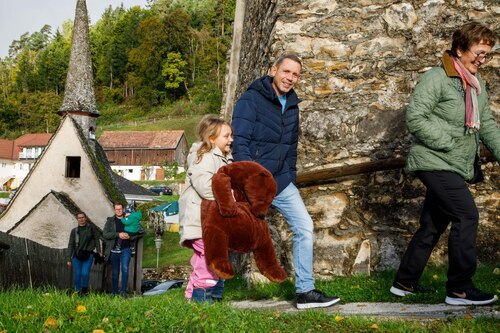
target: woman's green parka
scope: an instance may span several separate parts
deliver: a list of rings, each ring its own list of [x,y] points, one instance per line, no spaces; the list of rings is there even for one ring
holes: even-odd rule
[[[478,107],[480,114],[480,129],[478,133],[469,133],[464,125],[465,113],[465,103],[463,94],[460,90],[461,81],[457,82],[460,78],[448,53],[443,56],[443,66],[430,69],[421,78],[414,91],[406,115],[406,121],[409,131],[414,135],[415,139],[408,156],[406,167],[408,171],[450,171],[461,175],[465,180],[469,180],[473,177],[474,169],[474,161],[479,148],[478,143],[479,138],[499,161],[500,157],[500,130],[497,126],[488,104],[488,99],[484,83],[480,80],[482,93],[478,95]]]

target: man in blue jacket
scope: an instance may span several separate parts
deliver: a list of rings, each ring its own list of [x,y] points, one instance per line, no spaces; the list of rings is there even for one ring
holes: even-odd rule
[[[272,173],[278,187],[278,193],[273,201],[273,205],[286,219],[292,230],[294,247],[293,254],[293,260],[297,298],[297,309],[303,309],[332,306],[341,300],[337,297],[329,297],[315,289],[313,274],[313,222],[295,185],[299,123],[299,100],[293,88],[300,78],[301,62],[296,54],[286,53],[278,57],[271,69],[271,76],[264,76],[254,81],[238,101],[233,111],[232,124],[234,130],[233,157],[235,161],[248,160],[258,162]]]

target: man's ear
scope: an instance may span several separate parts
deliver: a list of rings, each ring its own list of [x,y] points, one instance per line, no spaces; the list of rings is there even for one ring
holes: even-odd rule
[[[270,70],[270,76],[275,76],[276,73],[278,69],[275,65],[272,65],[271,69]]]

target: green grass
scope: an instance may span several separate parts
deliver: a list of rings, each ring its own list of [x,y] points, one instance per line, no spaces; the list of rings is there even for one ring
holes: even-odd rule
[[[197,140],[196,132],[197,126],[203,115],[190,115],[189,117],[185,116],[171,116],[153,119],[147,119],[145,118],[127,122],[123,122],[104,124],[98,124],[96,135],[98,138],[102,133],[104,131],[143,131],[166,130],[184,130],[188,143],[191,144]]]
[[[9,198],[9,192],[0,192],[0,198]]]
[[[159,267],[174,265],[179,266],[184,265],[189,265],[189,260],[192,255],[192,250],[179,246],[179,233],[165,232],[162,236],[162,241],[159,253]],[[144,237],[143,268],[156,268],[157,262],[157,251],[155,245],[155,236],[150,232]]]
[[[291,314],[274,311],[240,310],[233,308],[226,302],[209,305],[203,305],[185,302],[182,289],[176,289],[159,296],[139,297],[123,299],[101,294],[95,294],[85,297],[51,289],[43,290],[21,290],[13,288],[2,293],[0,299],[0,332],[92,332],[98,329],[107,332],[299,332],[448,332],[498,332],[499,321],[491,318],[434,320],[388,320],[382,317],[336,316],[313,310]],[[227,294],[231,294],[231,287],[228,286]]]

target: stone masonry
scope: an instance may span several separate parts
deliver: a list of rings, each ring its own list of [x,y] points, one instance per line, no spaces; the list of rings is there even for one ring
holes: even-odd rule
[[[422,73],[439,63],[443,51],[449,48],[453,31],[467,21],[476,20],[485,24],[498,33],[500,29],[500,5],[497,1],[431,0],[399,1],[373,0],[242,0],[245,8],[234,101],[225,104],[231,106],[254,79],[266,72],[275,56],[286,50],[298,53],[303,60],[303,73],[296,90],[301,100],[301,133],[299,143],[299,170],[311,170],[405,156],[412,139],[405,126],[404,115],[413,89]],[[414,176],[401,169],[339,178],[328,184],[303,187],[301,193],[315,224],[315,250],[314,271],[317,278],[323,278],[396,268],[412,234],[416,231],[425,188]],[[471,188],[480,212],[480,222],[478,244],[480,262],[498,263],[500,258],[500,236],[498,224],[500,213],[500,169],[497,161],[483,164],[486,181]],[[289,271],[294,270],[291,263],[292,235],[283,218],[277,213],[271,214],[270,225],[281,261]],[[479,74],[487,83],[491,108],[500,124],[500,58],[497,54],[492,61],[481,68]],[[447,264],[446,233],[431,257],[432,264]],[[230,119],[231,107],[222,111]]]

